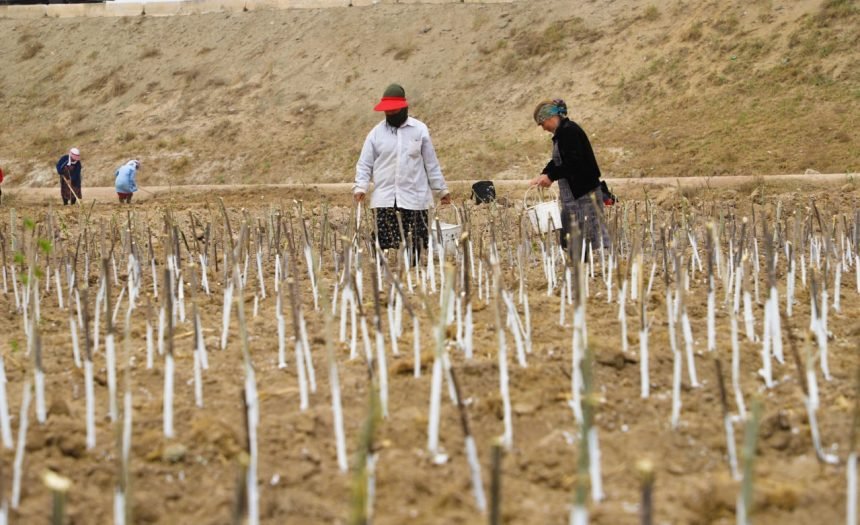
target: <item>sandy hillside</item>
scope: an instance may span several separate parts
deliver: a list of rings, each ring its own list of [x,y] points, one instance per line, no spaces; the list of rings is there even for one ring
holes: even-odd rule
[[[115,166],[134,155],[145,161],[145,184],[253,182],[349,181],[363,137],[379,117],[370,108],[388,82],[404,83],[416,116],[430,124],[448,179],[517,178],[532,174],[546,154],[548,137],[529,123],[532,108],[539,99],[558,95],[569,101],[573,115],[592,136],[603,169],[609,176],[754,174],[857,171],[860,143],[855,127],[860,109],[858,3],[848,0],[670,2],[535,0],[513,4],[401,5],[186,16],[88,19],[0,20],[4,44],[0,53],[0,105],[4,131],[0,137],[0,161],[13,185],[53,185],[52,164],[71,144],[84,150],[87,185],[109,185]]]

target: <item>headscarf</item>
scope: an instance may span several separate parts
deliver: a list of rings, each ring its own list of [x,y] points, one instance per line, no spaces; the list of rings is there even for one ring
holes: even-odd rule
[[[548,119],[554,116],[559,116],[563,118],[567,117],[567,107],[565,102],[561,99],[541,101],[536,107],[533,114],[533,117],[538,126]]]
[[[67,165],[72,166],[80,160],[80,152],[78,148],[74,147],[70,149],[68,156],[68,160]]]
[[[81,160],[81,151],[77,148],[73,148],[69,150],[68,158],[66,161],[66,166],[73,166],[78,163],[79,160]]]

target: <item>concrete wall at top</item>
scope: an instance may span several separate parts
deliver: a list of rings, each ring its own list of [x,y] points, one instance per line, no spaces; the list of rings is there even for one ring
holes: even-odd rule
[[[190,0],[179,2],[168,1],[139,3],[135,2],[116,2],[77,4],[0,5],[0,18],[19,19],[34,19],[48,17],[65,18],[92,17],[153,16],[166,16],[209,13],[250,11],[264,9],[285,9],[300,8],[311,9],[354,6],[358,7],[382,4],[407,4],[510,3],[529,0]]]
[[[6,6],[4,16],[7,18],[41,18],[46,16],[47,6],[43,4],[39,5],[10,5]]]

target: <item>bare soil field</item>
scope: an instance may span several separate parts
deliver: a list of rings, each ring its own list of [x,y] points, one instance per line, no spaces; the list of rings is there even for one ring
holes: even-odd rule
[[[846,521],[846,476],[857,384],[860,298],[855,277],[857,187],[850,179],[833,184],[756,180],[730,187],[626,187],[619,204],[606,210],[615,248],[585,260],[587,346],[593,356],[593,393],[582,398],[595,409],[594,426],[599,433],[602,501],[586,500],[591,524],[640,523],[640,460],[654,462],[654,523],[733,524],[741,485],[731,474],[714,359],[721,359],[742,470],[744,433],[757,403],[762,407],[752,470],[755,487],[750,519],[756,523],[838,523]],[[242,461],[248,445],[243,397],[247,384],[237,306],[233,305],[226,347],[221,349],[225,285],[224,250],[231,242],[215,191],[172,191],[131,206],[100,202],[65,208],[11,198],[0,217],[8,276],[0,302],[0,341],[14,441],[18,445],[23,389],[38,369],[25,332],[23,298],[29,252],[43,250],[36,263],[44,281],[78,251],[77,289],[88,289],[89,329],[93,330],[102,255],[112,253],[118,271],[109,270],[111,308],[116,308],[116,367],[120,400],[127,384],[132,402],[127,483],[121,483],[122,418],[110,419],[110,365],[106,353],[105,311],[101,312],[100,345],[94,354],[95,445],[87,447],[85,373],[74,361],[69,322],[76,323],[66,271],[61,272],[64,307],[60,308],[55,285],[39,284],[41,351],[47,419],[40,424],[31,405],[22,459],[20,505],[9,513],[13,523],[47,522],[51,495],[39,478],[47,468],[73,480],[67,498],[68,523],[111,523],[117,486],[125,487],[134,523],[230,523],[243,498]],[[371,384],[381,379],[379,359],[366,360],[359,333],[358,355],[351,359],[350,343],[339,341],[340,307],[335,309],[334,329],[326,330],[321,310],[315,310],[312,280],[303,251],[305,226],[318,265],[312,279],[332,297],[343,273],[335,272],[335,259],[348,246],[363,247],[363,309],[375,351],[374,263],[368,246],[349,241],[352,208],[347,194],[295,188],[225,188],[220,192],[238,246],[244,228],[250,260],[240,298],[247,321],[247,355],[254,371],[259,419],[255,435],[259,518],[262,523],[354,523],[356,488],[365,486],[357,472]],[[472,275],[471,300],[474,309],[473,358],[466,357],[455,320],[447,328],[444,347],[458,380],[476,446],[484,489],[489,498],[491,445],[511,427],[501,463],[501,523],[567,523],[576,487],[594,488],[593,479],[582,469],[581,426],[572,410],[574,304],[565,304],[564,266],[552,241],[520,230],[522,187],[505,191],[509,205],[469,206],[474,256],[484,271]],[[442,287],[437,263],[435,294],[425,279],[427,302],[420,291],[426,265],[412,275],[413,292],[406,291],[406,274],[399,273],[405,296],[420,317],[420,377],[414,377],[412,324],[405,312],[396,355],[390,338],[390,281],[386,276],[379,305],[387,374],[388,416],[378,421],[371,448],[376,457],[373,523],[486,523],[473,497],[458,408],[449,397],[447,378],[442,384],[438,449],[428,449],[435,337]],[[172,438],[164,435],[165,356],[155,350],[152,367],[147,367],[147,318],[157,338],[158,310],[165,299],[166,255],[179,246],[186,321],[176,320],[173,348],[175,363]],[[674,365],[665,290],[682,291],[685,274],[690,283],[683,295],[697,380],[683,360],[679,419],[672,425]],[[771,385],[762,374],[768,291],[767,238],[776,239],[776,278],[784,363],[771,356]],[[304,411],[287,283],[296,281],[317,382]],[[733,289],[728,273],[731,260],[742,261],[747,273],[739,288],[749,293],[755,340],[747,340],[740,306],[737,389],[731,382]],[[520,355],[515,346],[516,325],[497,322],[498,293],[487,296],[493,236],[499,252],[499,289],[507,293],[531,341],[531,350]],[[331,338],[339,375],[349,472],[339,471],[326,339]],[[836,456],[837,465],[817,460],[803,384],[791,347],[817,380],[819,454]],[[715,256],[715,350],[708,351],[707,234],[711,222],[721,251]],[[141,260],[140,295],[131,311],[127,344],[124,329],[131,287],[125,241],[133,240]],[[196,405],[194,304],[198,307],[209,368],[201,372],[202,407]],[[814,304],[827,304],[827,379],[818,338],[806,343]],[[639,328],[643,310],[649,329],[649,397],[642,398]],[[281,282],[286,320],[286,367],[280,368],[275,280]],[[208,257],[209,294],[188,284],[201,253]],[[505,330],[509,398],[501,387],[499,329]],[[3,449],[0,456],[7,495],[16,451]],[[619,320],[619,294],[626,281],[626,350]],[[540,247],[556,252],[556,266],[547,274]],[[154,298],[149,249],[151,243],[160,296]],[[462,249],[446,259],[460,270],[467,266]],[[637,260],[642,287],[636,300],[631,297]],[[668,228],[668,264],[664,266],[661,229]],[[530,316],[517,295],[522,275]],[[794,283],[791,315],[786,311],[789,281]],[[680,355],[686,352],[680,326],[675,326]],[[15,300],[11,271],[15,265],[20,298]],[[204,249],[204,227],[209,227],[210,249]],[[740,417],[737,391],[744,403],[746,418]],[[275,276],[276,253],[285,271]],[[549,276],[559,281],[547,294]],[[618,269],[608,270],[610,252]]]

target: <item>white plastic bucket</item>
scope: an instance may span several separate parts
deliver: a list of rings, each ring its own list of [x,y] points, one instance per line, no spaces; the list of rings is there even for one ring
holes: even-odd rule
[[[542,200],[535,204],[528,206],[528,194],[534,188],[530,188],[526,193],[524,197],[524,204],[526,212],[535,233],[546,233],[561,229],[561,222],[560,209],[557,196],[553,190],[552,200]]]
[[[444,222],[439,218],[438,223],[439,228],[437,228],[437,221],[433,219],[431,226],[431,233],[434,243],[437,243],[439,238],[438,231],[441,231],[442,244],[446,254],[451,255],[456,254],[457,250],[457,244],[462,233],[462,225],[458,224]],[[459,216],[456,218],[459,220]]]

